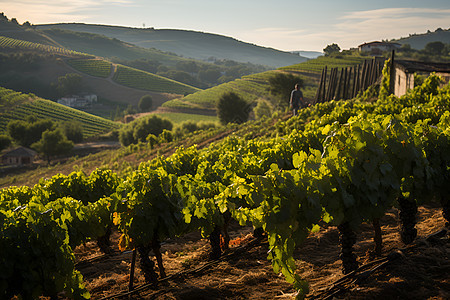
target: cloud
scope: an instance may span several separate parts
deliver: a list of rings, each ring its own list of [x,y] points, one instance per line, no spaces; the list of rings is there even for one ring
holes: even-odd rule
[[[412,8],[387,8],[381,9],[349,12],[337,18],[337,22],[333,24],[329,24],[324,20],[324,25],[319,27],[298,29],[290,28],[262,28],[248,32],[237,33],[236,36],[244,40],[265,45],[279,49],[288,50],[313,50],[320,51],[329,44],[336,43],[343,49],[348,49],[369,41],[406,37],[410,34],[417,33],[424,33],[428,30],[433,30],[440,27],[445,29],[450,26],[449,22],[450,9]]]
[[[17,18],[21,22],[27,20],[34,24],[58,22],[75,22],[85,20],[91,18],[96,14],[95,11],[102,9],[105,5],[114,6],[131,6],[135,5],[133,0],[70,0],[49,0],[45,1],[23,0],[6,1],[0,0],[1,10],[10,18]]]
[[[450,13],[450,9],[405,8],[388,8],[382,9],[353,12],[347,14],[339,18],[339,22],[333,27],[329,34],[318,33],[314,36],[327,38],[330,43],[333,36],[337,42],[341,43],[344,48],[354,47],[361,43],[376,40],[389,39],[405,37],[413,33],[421,33],[441,27],[450,25],[448,22]]]

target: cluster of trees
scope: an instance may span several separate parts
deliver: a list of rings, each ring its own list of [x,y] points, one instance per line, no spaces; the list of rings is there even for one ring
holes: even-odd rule
[[[119,131],[119,140],[122,145],[127,146],[131,144],[135,144],[147,141],[147,138],[149,135],[158,136],[165,131],[172,131],[173,125],[169,120],[158,117],[158,116],[153,115],[140,118],[124,127]]]
[[[73,148],[74,144],[83,141],[83,130],[81,124],[74,121],[57,123],[49,119],[38,119],[34,116],[30,116],[25,120],[12,120],[7,124],[7,135],[0,135],[0,150],[8,147],[12,144],[31,148],[46,157],[47,161],[50,162],[51,157],[68,153]]]
[[[3,22],[8,23],[6,22],[20,26],[16,18],[12,18],[10,21],[8,18],[4,13],[5,12],[1,12],[0,15],[0,22]],[[25,27],[30,27],[32,26],[30,22],[28,21],[25,22],[21,25]]]
[[[186,121],[175,126],[168,120],[155,115],[151,116],[146,116],[138,119],[130,123],[119,131],[119,140],[122,145],[126,146],[143,142],[148,142],[153,148],[153,146],[162,142],[171,142],[174,140],[180,139],[186,135],[201,130],[205,130],[218,127],[216,122],[204,122]]]
[[[424,49],[420,50],[413,49],[409,44],[405,44],[397,51],[405,56],[410,56],[410,57],[422,60],[430,60],[438,58],[439,59],[450,60],[450,44],[438,41],[430,42],[425,45]]]
[[[146,59],[130,60],[130,61],[117,58],[112,58],[114,62],[129,66],[149,72],[162,76],[203,89],[234,80],[243,76],[255,73],[266,71],[266,67],[249,63],[242,63],[230,60],[220,60],[211,58],[209,62],[203,62],[191,60],[180,61],[174,65],[163,64],[156,60]]]
[[[66,95],[75,94],[79,93],[82,89],[82,76],[76,73],[69,73],[63,76],[58,77],[57,81],[50,84],[37,77],[28,74],[39,70],[42,62],[55,60],[55,58],[49,55],[24,52],[18,52],[16,53],[0,53],[0,86],[22,92],[27,93],[33,93],[47,99],[55,100]]]

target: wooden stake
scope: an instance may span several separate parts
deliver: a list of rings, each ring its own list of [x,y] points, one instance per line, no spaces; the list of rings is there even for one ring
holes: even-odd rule
[[[135,248],[132,253],[132,257],[131,266],[130,274],[129,289],[127,290],[132,291],[133,289],[134,273],[135,271],[136,253],[136,248]]]

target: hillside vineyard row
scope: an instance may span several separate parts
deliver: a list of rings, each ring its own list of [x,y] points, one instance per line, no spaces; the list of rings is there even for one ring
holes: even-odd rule
[[[133,172],[120,176],[109,170],[96,170],[90,176],[77,171],[67,176],[57,175],[32,187],[12,187],[0,191],[0,270],[0,289],[2,299],[20,295],[27,300],[42,295],[55,297],[62,290],[66,296],[77,299],[89,297],[81,275],[75,268],[73,249],[87,240],[97,239],[101,247],[107,251],[108,235],[113,227],[121,232],[120,248],[136,248],[142,256],[141,265],[147,281],[158,280],[148,256],[150,248],[159,249],[159,243],[169,238],[200,230],[203,237],[210,237],[213,257],[219,256],[221,249],[217,242],[221,227],[232,217],[241,224],[263,229],[269,243],[269,256],[275,272],[282,272],[285,277],[299,292],[299,299],[308,292],[308,284],[295,273],[294,249],[305,240],[311,231],[318,231],[324,223],[337,225],[342,235],[342,252],[343,270],[346,274],[358,266],[352,250],[354,231],[362,222],[376,222],[389,209],[404,206],[405,201],[411,207],[432,201],[441,201],[445,217],[449,222],[450,130],[450,86],[439,88],[440,78],[431,75],[424,83],[401,98],[382,96],[375,102],[369,103],[358,100],[322,103],[302,110],[298,116],[276,124],[279,134],[276,138],[245,139],[232,136],[205,149],[180,148],[172,155],[143,163]],[[415,237],[414,224],[403,227],[402,237],[407,244]]]

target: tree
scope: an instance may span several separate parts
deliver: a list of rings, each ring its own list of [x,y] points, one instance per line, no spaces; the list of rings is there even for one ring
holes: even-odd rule
[[[81,86],[82,76],[78,74],[74,73],[69,73],[64,76],[62,76],[58,77],[58,82],[56,88],[58,92],[61,96],[73,94],[75,94],[80,90]]]
[[[11,145],[12,142],[10,137],[6,135],[2,135],[4,134],[0,135],[0,151],[7,148]]]
[[[427,43],[424,50],[428,53],[434,55],[440,55],[444,54],[445,51],[444,51],[446,47],[445,44],[439,41],[437,41],[433,42]]]
[[[150,110],[153,104],[153,100],[151,96],[149,95],[145,95],[139,99],[138,107],[141,112],[145,112]]]
[[[8,135],[18,144],[25,147],[29,147],[34,143],[40,140],[43,132],[54,127],[54,122],[49,119],[38,120],[29,115],[28,121],[18,120],[13,120],[8,123],[7,128]]]
[[[120,130],[119,135],[119,140],[122,145],[127,146],[131,144],[135,144],[139,142],[144,142],[149,134],[153,134],[156,136],[160,135],[164,129],[172,130],[173,124],[169,120],[158,117],[158,116],[153,115],[151,116],[143,117],[136,120]]]
[[[73,143],[66,138],[63,133],[59,128],[55,130],[47,130],[42,134],[42,138],[31,146],[34,149],[39,153],[43,155],[47,158],[48,163],[50,163],[50,159],[52,156],[64,154],[68,153],[73,147]]]
[[[200,70],[198,74],[199,79],[205,82],[214,84],[215,83],[217,82],[218,78],[222,76],[222,75],[219,69],[217,68],[209,68],[211,69],[204,70]]]
[[[83,141],[83,128],[80,122],[71,120],[73,121],[64,122],[61,127],[62,127],[64,134],[67,138],[69,140],[75,143],[79,143]]]
[[[328,46],[324,48],[323,51],[325,54],[327,56],[333,53],[337,53],[340,52],[341,49],[336,43],[332,43],[334,44],[326,45]]]
[[[295,76],[291,74],[281,73],[277,73],[277,74],[269,78],[269,91],[272,95],[276,97],[278,106],[282,108],[288,107],[290,98],[290,95],[296,84],[300,84],[300,88],[303,88],[303,81],[301,77]]]
[[[197,64],[193,61],[181,61],[176,64],[177,69],[183,71],[193,74],[197,73],[199,70],[199,68]]]
[[[227,92],[220,97],[217,106],[217,111],[219,119],[222,124],[232,123],[236,123],[240,124],[247,121],[251,110],[251,105],[249,104],[237,94],[233,92]]]

